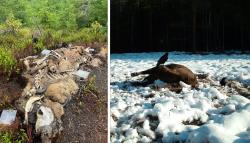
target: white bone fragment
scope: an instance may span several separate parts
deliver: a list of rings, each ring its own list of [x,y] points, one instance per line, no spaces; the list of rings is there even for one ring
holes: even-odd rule
[[[94,52],[95,50],[93,48],[87,47],[85,50],[87,53]]]
[[[50,126],[54,120],[54,115],[52,110],[50,110],[52,109],[44,106],[42,106],[38,109],[37,114],[37,119],[35,127],[37,133],[38,132],[39,132],[41,128],[45,127],[46,126]]]
[[[27,124],[28,124],[28,114],[33,108],[33,103],[41,99],[42,98],[44,97],[42,96],[34,96],[30,97],[25,106],[25,119],[24,123]]]

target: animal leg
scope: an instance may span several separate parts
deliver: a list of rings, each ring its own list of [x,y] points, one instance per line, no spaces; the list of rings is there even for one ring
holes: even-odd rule
[[[137,76],[143,74],[155,74],[157,70],[158,67],[155,67],[151,68],[147,70],[144,71],[131,73],[131,75],[132,77]]]
[[[146,86],[150,84],[154,83],[154,81],[158,78],[154,77],[156,76],[150,75],[146,77],[143,81],[139,82],[133,82],[132,85],[135,86]]]

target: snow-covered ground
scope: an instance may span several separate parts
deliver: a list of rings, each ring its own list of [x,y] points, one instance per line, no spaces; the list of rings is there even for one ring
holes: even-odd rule
[[[140,54],[111,54],[111,99],[110,103],[111,109],[111,142],[125,142],[129,143],[138,142],[146,143],[147,142],[162,142],[166,143],[177,142],[181,143],[185,142],[190,143],[239,143],[250,142],[250,100],[234,92],[229,97],[223,91],[231,90],[227,87],[223,87],[219,86],[219,81],[224,77],[241,81],[249,85],[250,77],[250,55],[190,55],[183,53],[170,53],[168,63],[175,63],[184,65],[191,69],[194,73],[208,73],[210,78],[214,81],[213,85],[206,83],[199,82],[199,89],[191,89],[186,85],[179,94],[169,91],[166,87],[159,90],[155,90],[148,87],[132,87],[127,81],[141,80],[143,76],[135,77],[130,77],[131,72],[141,71],[155,66],[158,59],[163,53],[142,53]]]

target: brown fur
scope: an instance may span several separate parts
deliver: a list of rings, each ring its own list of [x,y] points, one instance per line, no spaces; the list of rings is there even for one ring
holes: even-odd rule
[[[91,61],[90,65],[94,67],[99,67],[102,63],[100,59],[96,58],[95,58],[92,60]]]
[[[100,52],[98,54],[100,57],[105,58],[107,57],[108,50],[107,47],[101,47]]]
[[[64,72],[70,70],[74,70],[74,67],[72,63],[67,60],[62,59],[59,63],[58,67],[59,71],[60,72]]]
[[[62,115],[64,114],[64,110],[62,105],[56,102],[54,102],[48,99],[44,99],[44,105],[52,109],[53,112],[55,117],[60,120],[61,120]]]
[[[185,82],[187,84],[192,85],[190,86],[195,87],[197,85],[197,81],[196,76],[191,70],[186,67],[182,65],[172,64],[164,66],[164,65],[159,66],[158,73],[159,74],[156,74],[159,79],[168,83],[179,83],[181,81]]]
[[[177,64],[161,65],[163,64],[159,65],[157,63],[157,66],[147,70],[139,72],[132,73],[131,76],[136,76],[142,74],[150,74],[141,82],[136,82],[135,85],[140,85],[145,86],[149,84],[151,84],[156,80],[158,79],[167,83],[171,83],[171,84],[175,83],[179,84],[180,81],[182,81],[187,84],[191,85],[193,88],[196,87],[197,87],[197,80],[196,76],[191,70],[186,67],[182,65]],[[164,61],[160,61],[162,63],[166,62]],[[166,59],[163,60],[167,60],[167,57]],[[164,57],[166,55],[165,53]],[[159,59],[162,60],[162,58]],[[159,60],[158,62],[159,64]]]
[[[49,97],[52,101],[54,101],[58,102],[62,104],[66,103],[67,100],[73,95],[77,93],[79,88],[78,86],[73,79],[69,78],[65,78],[67,79],[63,79],[55,83],[49,85],[45,93],[45,97]]]

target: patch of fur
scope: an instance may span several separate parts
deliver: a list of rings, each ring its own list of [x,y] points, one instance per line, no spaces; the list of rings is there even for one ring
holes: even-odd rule
[[[72,70],[74,70],[74,67],[72,63],[67,60],[63,59],[59,62],[58,68],[59,72],[66,72]]]
[[[55,83],[49,85],[45,93],[45,97],[47,97],[53,101],[58,102],[62,104],[66,103],[71,97],[73,95],[77,93],[79,89],[79,88],[75,81],[71,78],[65,78],[67,79],[63,79]]]
[[[103,58],[106,58],[108,53],[108,51],[107,47],[101,47],[100,51],[97,55]]]
[[[100,59],[96,58],[95,58],[92,60],[91,61],[90,65],[94,67],[99,67],[102,63]]]
[[[57,102],[54,102],[48,99],[44,99],[43,104],[45,106],[51,108],[55,116],[58,120],[61,120],[62,115],[64,114],[64,110],[62,105]]]

